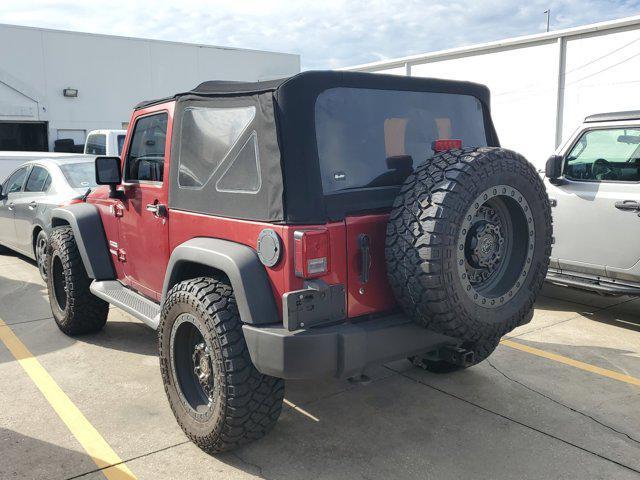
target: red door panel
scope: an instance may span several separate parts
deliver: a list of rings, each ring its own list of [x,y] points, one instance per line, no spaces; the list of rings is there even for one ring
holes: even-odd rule
[[[119,246],[118,255],[124,274],[124,283],[146,296],[156,300],[160,299],[167,265],[169,260],[169,217],[167,208],[169,181],[171,135],[174,103],[169,102],[135,112],[128,135],[126,147],[123,153],[123,183],[124,197],[119,225]]]
[[[118,199],[114,199],[108,198],[108,187],[99,187],[90,196],[88,202],[94,204],[99,210],[106,237],[111,258],[116,271],[116,277],[121,280],[124,276],[123,264],[118,261],[118,255],[120,236],[119,227],[120,219],[119,214],[122,210],[122,202]]]
[[[388,218],[387,214],[346,217],[348,273],[347,271],[348,285],[347,290],[349,318],[372,313],[378,313],[395,308],[396,303],[387,280],[384,246],[385,247],[386,226]],[[367,235],[370,262],[367,282],[363,282],[363,251],[361,240],[362,235]]]
[[[125,197],[123,216],[120,221],[120,255],[124,257],[123,265],[125,274],[126,282],[135,289],[147,296],[159,300],[162,289],[167,264],[169,260],[168,231],[168,216],[159,216],[146,209],[147,205],[167,205],[166,189],[162,186],[140,184],[125,186]]]

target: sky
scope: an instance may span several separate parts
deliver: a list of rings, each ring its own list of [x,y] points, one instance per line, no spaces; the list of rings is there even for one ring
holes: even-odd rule
[[[325,69],[342,67],[541,32],[546,30],[545,10],[551,8],[551,29],[555,30],[640,14],[640,0],[478,0],[474,1],[442,0],[325,0],[321,1],[293,0],[199,0],[100,0],[0,0],[0,23],[14,24],[68,30],[276,51],[301,54],[302,69]]]

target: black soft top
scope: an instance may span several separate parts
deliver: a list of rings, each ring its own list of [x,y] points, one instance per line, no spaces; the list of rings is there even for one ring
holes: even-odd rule
[[[308,71],[286,78],[254,83],[222,81],[210,81],[202,83],[190,91],[179,93],[171,97],[140,103],[138,109],[172,100],[176,101],[173,132],[183,132],[182,123],[185,112],[201,107],[220,108],[255,106],[257,112],[254,120],[238,141],[238,145],[244,145],[251,135],[256,135],[261,188],[257,193],[224,192],[214,186],[227,167],[218,168],[201,188],[181,188],[178,181],[181,170],[181,149],[189,147],[181,144],[181,135],[174,135],[172,140],[171,185],[169,192],[169,207],[177,209],[250,220],[293,223],[322,223],[328,220],[339,220],[349,213],[390,208],[399,187],[389,187],[330,196],[323,193],[317,146],[315,120],[315,106],[317,97],[326,90],[338,87],[442,93],[475,96],[482,105],[488,146],[499,146],[489,111],[490,94],[488,88],[476,83],[437,79],[342,71]],[[229,164],[238,154],[233,149],[227,156]]]
[[[136,110],[145,108],[149,106],[189,96],[223,97],[253,95],[269,92],[295,90],[301,83],[306,88],[313,86],[315,90],[322,91],[336,86],[347,87],[388,89],[420,91],[440,91],[444,93],[459,93],[462,88],[467,94],[475,96],[488,104],[490,95],[487,87],[478,83],[428,78],[378,74],[344,71],[308,71],[291,76],[271,80],[252,82],[213,80],[203,82],[190,91],[178,93],[172,96],[153,100],[143,101],[135,106]]]

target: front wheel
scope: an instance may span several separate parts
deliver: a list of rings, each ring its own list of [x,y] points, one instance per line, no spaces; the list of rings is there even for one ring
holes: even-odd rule
[[[47,251],[46,263],[48,294],[53,316],[60,330],[70,336],[94,332],[98,331],[104,327],[108,316],[109,304],[92,294],[89,288],[92,281],[88,276],[81,258],[71,227],[63,226],[53,230]]]
[[[169,293],[163,307],[159,329],[159,352],[161,371],[167,397],[177,421],[185,433],[194,443],[207,452],[216,453],[231,450],[250,441],[261,438],[273,428],[281,412],[284,395],[284,380],[259,373],[251,360],[245,341],[233,291],[227,282],[210,278],[198,278],[179,283]]]

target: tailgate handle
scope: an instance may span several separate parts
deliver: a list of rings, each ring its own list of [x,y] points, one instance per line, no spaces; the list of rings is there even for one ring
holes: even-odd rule
[[[358,238],[359,245],[360,249],[360,282],[365,285],[369,280],[370,269],[371,265],[370,239],[368,235],[364,234],[360,234]]]
[[[626,211],[639,211],[640,209],[640,205],[637,201],[629,200],[623,200],[625,201],[620,201],[615,203],[615,207],[618,209]]]

